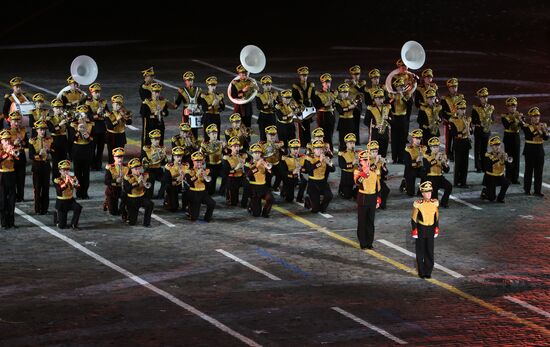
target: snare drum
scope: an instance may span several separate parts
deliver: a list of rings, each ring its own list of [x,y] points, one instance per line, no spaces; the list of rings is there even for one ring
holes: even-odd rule
[[[316,111],[315,107],[306,107],[302,113],[300,117],[300,120],[306,120],[312,118]]]
[[[191,128],[202,128],[202,115],[189,115],[189,120]]]

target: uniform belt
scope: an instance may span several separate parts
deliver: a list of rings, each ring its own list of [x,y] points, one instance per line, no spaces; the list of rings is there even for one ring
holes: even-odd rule
[[[73,141],[73,144],[82,145],[87,145],[91,143],[92,142],[83,143],[75,141]]]
[[[276,120],[280,123],[285,124],[290,124],[294,121],[293,120],[287,121]]]
[[[109,129],[107,129],[107,132],[117,134],[123,134],[125,131],[124,130],[120,131],[116,131]]]
[[[332,112],[335,110],[332,108],[321,108],[317,111],[322,112]]]
[[[213,165],[217,165],[223,162],[220,160],[216,162],[210,162],[207,164]]]
[[[242,177],[242,173],[240,174],[236,175],[238,174],[230,174],[227,176],[232,177]]]
[[[190,187],[190,190],[193,191],[205,191],[205,188],[198,188]]]
[[[442,174],[428,173],[427,176],[431,176],[434,177],[432,176],[438,177],[442,176]]]
[[[137,198],[141,197],[146,193],[142,193],[140,194],[127,194],[127,196],[133,198]]]
[[[525,143],[530,144],[543,144],[544,141],[538,141],[526,140]]]
[[[406,112],[404,113],[396,114],[394,113],[391,115],[396,116],[404,116],[408,114]]]
[[[499,177],[504,175],[504,172],[503,172],[499,174],[494,173],[490,172],[486,172],[486,174],[487,174],[494,177]]]
[[[434,224],[431,224],[427,225],[429,224],[424,224],[424,222],[422,221],[418,221],[418,225],[419,224],[423,226],[430,227],[430,226],[434,226]]]
[[[359,190],[359,194],[360,193],[367,195],[373,195],[377,193],[375,192],[373,192],[371,193],[364,190]]]
[[[57,196],[57,199],[62,200],[69,200],[74,198],[71,196],[67,197],[63,196]]]
[[[249,183],[253,185],[262,186],[260,185],[265,185],[265,182],[261,183],[260,182],[250,181]]]
[[[353,114],[351,115],[342,115],[338,118],[343,119],[353,119]]]
[[[342,171],[347,172],[353,173],[354,171],[354,169],[342,169]]]
[[[56,136],[54,137],[61,136],[66,136],[66,133],[59,134],[53,133],[52,132],[51,136]]]
[[[317,178],[313,176],[309,176],[308,178],[312,180],[321,181],[321,180],[325,180],[325,177],[319,178]]]
[[[16,170],[14,169],[0,169],[0,172],[13,172]]]
[[[286,176],[289,178],[297,178],[298,176],[299,175],[289,174]]]
[[[505,129],[504,132],[509,133],[519,133],[519,130],[516,131]]]
[[[263,114],[267,115],[271,115],[275,113],[272,111],[260,111],[260,115]]]

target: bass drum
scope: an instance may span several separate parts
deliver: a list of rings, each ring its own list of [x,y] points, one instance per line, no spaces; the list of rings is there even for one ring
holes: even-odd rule
[[[189,120],[191,128],[202,128],[202,115],[189,115]]]

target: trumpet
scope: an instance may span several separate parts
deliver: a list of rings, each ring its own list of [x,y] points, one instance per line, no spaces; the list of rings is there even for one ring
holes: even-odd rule
[[[13,157],[14,157],[17,159],[19,159],[20,151],[20,149],[10,144],[11,145],[6,146],[5,151],[7,153]]]
[[[266,170],[270,171],[271,170],[273,165],[270,163],[266,161],[262,158],[260,158],[256,163],[256,167],[258,167],[258,165],[263,166]]]
[[[543,123],[541,122],[537,124],[537,130],[543,135],[548,135],[548,127],[546,123]]]
[[[496,154],[497,157],[500,162],[511,163],[513,162],[513,158],[508,156],[508,154],[504,151],[499,148]]]
[[[137,183],[141,185],[146,189],[150,189],[151,187],[151,183],[147,181],[145,181],[145,177],[144,177],[143,173],[140,173],[140,175],[137,180]]]
[[[65,182],[72,186],[73,187],[78,187],[80,186],[79,182],[77,178],[73,172],[69,172],[65,177]]]
[[[440,162],[443,166],[447,166],[449,165],[449,161],[446,154],[443,152],[438,152],[435,157],[436,160]]]
[[[302,165],[300,163],[300,158],[298,157],[294,157],[295,167],[293,171],[293,174],[298,175],[300,174],[302,167]]]

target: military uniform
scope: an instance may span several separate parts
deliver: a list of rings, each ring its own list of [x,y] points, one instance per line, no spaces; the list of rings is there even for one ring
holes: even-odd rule
[[[287,103],[283,101],[279,103],[275,106],[275,111],[277,122],[276,128],[280,139],[284,144],[284,148],[287,148],[288,142],[296,137],[295,117],[300,116],[302,110],[300,105],[294,100],[290,99],[292,94],[289,89],[281,91],[281,95],[284,99],[291,100]]]
[[[13,127],[13,125],[9,130],[11,137],[12,142],[19,151],[19,156],[17,160],[14,165],[15,169],[16,181],[16,202],[22,202],[24,199],[24,194],[26,171],[26,162],[27,164],[25,149],[28,148],[28,137],[27,133],[26,128],[22,127]],[[22,120],[22,117],[18,110],[10,113],[9,120],[16,119]]]
[[[379,107],[374,104],[367,106],[364,123],[369,129],[370,136],[369,140],[378,142],[380,149],[379,154],[386,158],[389,142],[389,126],[391,106],[387,104],[383,104]],[[379,88],[373,95],[373,97],[383,97],[383,91]]]
[[[281,195],[288,202],[292,202],[294,199],[294,191],[297,184],[298,186],[298,192],[296,198],[296,202],[303,202],[303,197],[305,189],[307,185],[307,180],[303,177],[304,167],[305,155],[298,153],[297,157],[292,155],[293,154],[283,155],[281,162],[280,167],[283,178],[283,185]],[[289,142],[289,151],[293,148],[300,148],[300,143],[298,139],[294,139]]]
[[[73,90],[68,90],[63,92],[61,99],[63,103],[63,107],[67,110],[72,111],[76,110],[76,108],[84,103],[86,99],[86,94],[82,91],[77,88]],[[72,76],[67,77],[67,82],[70,86],[72,84],[76,84],[76,82]]]
[[[82,199],[89,199],[88,193],[90,172],[92,157],[92,142],[93,138],[91,135],[93,132],[94,123],[90,122],[88,118],[84,118],[85,122],[79,121],[75,121],[71,123],[69,141],[72,141],[72,155],[75,175],[80,183],[80,185],[76,190],[76,197]],[[86,105],[77,106],[77,112],[88,112],[88,108]],[[78,130],[81,126],[85,130],[83,131]]]
[[[358,153],[354,150],[348,150],[346,147],[346,142],[351,142],[355,143],[356,138],[354,133],[348,133],[344,139],[344,145],[340,147],[341,149],[338,153],[338,161],[341,171],[339,187],[339,195],[345,199],[350,199],[356,196],[356,191],[353,176],[354,171],[357,169],[358,161]]]
[[[415,196],[415,186],[417,177],[421,179],[425,176],[423,158],[426,151],[426,146],[422,145],[416,146],[411,143],[406,146],[405,150],[404,161],[405,165],[404,178],[401,187],[406,189],[407,195],[411,196]],[[423,134],[421,129],[415,129],[410,134],[412,138],[422,139]]]
[[[304,167],[305,171],[308,175],[307,193],[305,205],[306,208],[311,207],[311,212],[314,213],[320,212],[325,213],[329,204],[333,197],[328,180],[329,173],[336,171],[331,161],[329,165],[324,161],[320,161],[319,157],[313,155],[307,157],[304,162]],[[317,140],[313,142],[313,148],[325,148],[323,141]],[[321,196],[323,197],[321,201]]]
[[[175,101],[176,108],[178,107],[183,103],[182,119],[181,120],[182,123],[190,123],[189,116],[191,115],[198,116],[202,117],[199,106],[199,101],[201,94],[201,88],[197,86],[193,86],[192,84],[189,87],[185,86],[182,88],[178,88],[178,95]],[[195,78],[194,73],[190,71],[188,71],[183,74],[183,80],[188,83],[192,83]],[[192,128],[193,135],[198,138],[198,128]]]
[[[346,83],[342,83],[338,88],[339,95],[336,99],[335,104],[336,109],[339,115],[337,128],[339,135],[339,148],[344,150],[345,146],[344,138],[347,134],[352,133],[355,135],[355,140],[357,137],[355,134],[355,117],[354,113],[360,99],[354,99],[350,94],[350,86]],[[344,96],[345,92],[348,95]]]
[[[210,170],[211,181],[208,187],[208,191],[209,195],[214,195],[216,188],[216,183],[218,178],[222,173],[223,144],[221,141],[207,141],[205,140],[201,143],[200,150],[205,157],[206,163],[206,167]],[[207,134],[215,130],[219,134],[217,126],[215,124],[211,124],[206,130]],[[220,195],[225,195],[225,188],[222,184],[219,191]]]
[[[217,129],[221,129],[221,122],[220,113],[225,110],[226,106],[224,100],[224,94],[221,92],[212,92],[206,91],[200,94],[199,103],[204,113],[202,117],[202,124],[204,131],[204,138],[207,138],[207,134],[206,129],[211,124],[216,124]],[[211,76],[206,79],[206,85],[217,85],[218,82],[216,77]],[[218,141],[220,135],[218,131]]]
[[[454,140],[450,133],[451,129],[451,125],[450,121],[453,116],[456,112],[456,106],[459,101],[464,100],[464,94],[455,93],[454,94],[450,94],[444,97],[441,104],[442,106],[442,114],[444,126],[445,134],[445,153],[452,162],[454,160],[453,145]],[[452,78],[447,80],[446,84],[448,88],[458,88],[458,79]]]
[[[363,101],[365,97],[367,86],[366,80],[360,79],[361,68],[357,65],[350,67],[349,71],[352,78],[349,80],[347,82],[350,88],[349,92],[351,100],[355,101],[356,106],[353,110],[353,119],[354,127],[353,132],[356,137],[356,145],[360,145],[360,124],[363,105]]]
[[[212,220],[212,216],[216,205],[216,203],[206,191],[208,183],[210,182],[209,170],[201,166],[198,170],[192,166],[185,172],[185,180],[189,187],[189,203],[190,217],[191,221],[195,221],[199,218],[201,204],[206,204],[206,211],[204,217],[204,221],[209,222]],[[196,152],[192,154],[192,160],[201,162],[205,159],[201,152]]]
[[[143,147],[144,156],[142,160],[145,162],[145,170],[149,177],[149,182],[151,183],[151,187],[148,191],[148,198],[152,198],[156,181],[162,182],[156,199],[163,199],[165,194],[165,182],[163,179],[164,175],[163,171],[163,167],[166,161],[166,151],[164,146],[160,145],[158,147],[151,145],[147,145]],[[161,136],[159,130],[154,130],[148,135],[152,138],[157,138]]]
[[[8,116],[12,112],[17,110],[13,104],[17,104],[30,103],[32,99],[31,95],[27,93],[21,92],[17,93],[13,92],[9,94],[5,94],[3,108],[2,113],[0,116],[0,130],[1,130],[7,127]],[[19,77],[15,77],[10,80],[10,86],[14,87],[22,84],[23,80]]]
[[[223,156],[222,163],[223,171],[224,175],[228,177],[226,192],[226,199],[228,204],[235,207],[239,202],[239,190],[242,185],[243,187],[243,178],[244,166],[248,160],[248,155],[245,153],[239,153],[237,154],[228,154]],[[228,146],[231,146],[235,144],[239,144],[239,139],[236,137],[232,137],[228,142]],[[247,208],[248,201],[243,191],[243,198],[241,202],[242,207]]]
[[[113,160],[112,151],[116,148],[124,148],[127,142],[126,133],[126,125],[132,124],[132,112],[125,109],[123,105],[123,99],[122,95],[115,95],[111,97],[111,102],[120,104],[122,108],[118,111],[107,112],[105,118],[105,122],[107,130],[106,137],[108,153],[108,160],[110,164]]]
[[[373,69],[369,71],[369,77],[371,80],[371,87],[365,87],[365,102],[366,106],[370,106],[374,105],[374,100],[375,96],[374,94],[381,88],[385,103],[389,102],[389,96],[385,85],[378,82],[381,76],[379,69]]]
[[[45,96],[41,93],[34,94],[32,99],[36,107],[32,111],[29,117],[29,125],[31,128],[31,137],[36,137],[36,132],[35,123],[39,121],[46,122],[49,115],[49,109],[42,107],[38,107],[38,103],[45,103]]]
[[[128,162],[129,172],[125,177],[124,175],[123,188],[127,196],[128,224],[131,225],[136,225],[139,211],[142,206],[144,210],[143,226],[150,227],[151,215],[155,204],[147,197],[146,191],[146,187],[149,177],[147,173],[143,173],[141,176],[137,176],[132,173],[130,169],[141,167],[140,159],[134,158]]]
[[[471,147],[470,133],[471,121],[470,117],[454,115],[449,121],[450,127],[450,138],[452,139],[454,158],[455,158],[454,173],[454,186],[463,187],[463,188],[467,187],[467,180],[469,157],[469,151]],[[466,100],[461,100],[455,107],[459,109],[466,109]]]
[[[126,195],[123,191],[123,185],[124,177],[129,174],[129,169],[125,164],[117,165],[113,163],[106,165],[105,169],[104,183],[106,187],[105,191],[106,203],[106,207],[111,215],[122,215],[122,219],[125,221],[127,217],[126,204]],[[124,156],[124,149],[121,147],[113,149],[112,156]]]
[[[412,237],[415,238],[416,248],[417,271],[420,278],[431,278],[431,274],[434,266],[434,238],[439,235],[439,217],[438,208],[439,204],[437,199],[432,199],[428,200],[420,199],[413,202],[413,209],[411,217]],[[431,191],[432,186],[430,181],[425,181],[420,188],[421,192]]]
[[[266,168],[265,161],[259,161],[252,160],[245,164],[245,175],[249,182],[250,196],[250,211],[254,217],[269,217],[269,214],[274,201],[270,188],[266,181],[266,174],[270,169]],[[251,146],[251,152],[258,152],[263,153],[263,147],[259,144],[255,144]],[[261,202],[262,198],[265,202],[263,208]]]
[[[190,125],[187,123],[180,123],[180,130],[188,136],[183,136],[179,133],[171,138],[171,148],[180,147],[184,150],[182,162],[185,163],[190,163],[191,155],[199,149],[199,144],[196,139],[192,133]]]
[[[435,92],[434,95],[437,96],[438,92],[438,88],[437,84],[433,82],[427,83],[423,82],[418,84],[414,94],[415,106],[420,110],[422,106],[426,106],[428,104],[426,92],[429,90],[433,90]],[[429,77],[433,78],[433,70],[428,68],[423,70],[420,76],[424,79]]]
[[[147,99],[151,99],[152,93],[152,86],[153,82],[148,83],[144,81],[143,82],[139,88],[139,94],[142,101],[144,101]],[[148,68],[148,69],[141,71],[144,78],[150,75],[153,79],[155,75],[153,67]]]
[[[375,213],[377,206],[381,203],[380,190],[381,190],[380,181],[377,174],[371,166],[367,168],[367,172],[363,171],[363,167],[354,171],[354,181],[358,187],[357,204],[358,221],[357,230],[357,234],[361,249],[372,249],[373,245],[375,229]],[[364,151],[359,154],[360,160],[365,161],[368,159],[368,151]]]
[[[436,92],[433,88],[427,91],[422,93],[422,97],[426,98],[426,102],[422,102],[419,107],[417,119],[419,126],[422,130],[423,134],[422,144],[427,145],[428,141],[433,137],[440,137],[440,129],[442,106],[434,101],[431,105],[427,100],[429,98],[436,98]]]
[[[188,208],[188,198],[186,195],[188,192],[188,186],[185,185],[184,178],[185,173],[189,168],[189,164],[185,163],[185,164],[173,162],[174,163],[167,163],[164,168],[164,180],[166,187],[165,208],[172,212],[176,212],[179,207],[179,194],[182,193],[182,206],[184,210]],[[184,149],[180,147],[172,147],[172,156],[183,156],[184,152]]]
[[[407,143],[407,135],[409,131],[409,123],[412,110],[413,101],[411,93],[403,93],[402,95],[398,93],[393,93],[390,98],[391,112],[391,135],[392,159],[394,163],[404,163],[404,159],[405,155],[404,151]],[[405,85],[403,78],[398,78],[394,83],[394,87],[398,87],[400,85]]]
[[[239,139],[239,143],[240,145],[241,151],[247,151],[249,147],[250,139],[250,128],[248,128],[241,123],[241,126],[236,128],[232,127],[226,129],[224,133],[226,141],[227,143],[231,138],[235,137]],[[235,122],[240,122],[242,119],[241,115],[237,113],[233,113],[229,118],[230,122],[234,123]]]
[[[443,173],[448,173],[450,170],[445,153],[434,153],[430,152],[425,154],[423,159],[424,163],[424,169],[426,174],[421,182],[430,181],[432,184],[432,197],[438,200],[438,193],[439,189],[443,189],[444,191],[441,201],[441,206],[448,207],[448,203],[449,197],[452,191],[452,184],[444,177]],[[438,137],[432,137],[428,142],[428,146],[440,146],[440,141]]]
[[[324,142],[329,144],[331,151],[333,150],[332,138],[335,125],[334,104],[337,96],[335,92],[329,89],[325,90],[315,91],[312,101],[317,111],[317,125],[323,129],[324,133]],[[326,73],[320,76],[321,82],[326,82],[330,83],[332,80],[331,74]]]
[[[477,172],[483,172],[483,159],[487,150],[487,144],[491,134],[491,130],[490,128],[493,122],[493,118],[494,106],[486,103],[486,104],[473,105],[472,110],[472,125],[474,128],[474,161]],[[476,93],[479,98],[485,98],[489,96],[488,91],[485,87],[478,90]]]
[[[142,117],[142,147],[151,144],[149,134],[152,130],[160,130],[161,134],[160,140],[160,144],[164,145],[164,133],[165,129],[164,118],[168,116],[168,110],[169,102],[161,96],[158,100],[148,99],[144,100],[141,106],[140,113]],[[160,92],[162,90],[162,86],[157,83],[153,83],[151,89],[156,92]]]
[[[51,170],[51,166],[49,158],[49,154],[52,152],[53,138],[49,136],[40,137],[38,135],[30,139],[29,144],[29,157],[32,161],[32,172],[34,199],[34,205],[35,213],[43,215],[47,213],[49,205],[49,193]],[[46,129],[47,127],[46,123],[42,121],[35,122],[35,128],[41,128]]]
[[[541,189],[542,189],[542,178],[544,163],[544,143],[549,137],[546,123],[538,123],[538,125],[527,124],[523,124],[522,127],[525,137],[525,144],[523,152],[525,159],[524,186],[524,190],[526,194],[530,194],[533,174],[534,174],[534,195],[543,196]],[[528,116],[533,117],[541,116],[538,107],[533,107],[528,111]]]
[[[380,188],[380,209],[386,209],[387,202],[390,190],[386,183],[387,178],[389,170],[388,170],[385,159],[380,155],[375,155],[374,150],[379,150],[379,144],[375,141],[368,141],[367,148],[370,153],[371,172],[372,171],[376,172],[379,180]]]
[[[265,128],[269,126],[276,125],[275,107],[278,103],[279,95],[278,91],[266,90],[262,93],[258,93],[256,97],[256,106],[259,113],[258,120],[258,126],[260,134],[260,141],[266,141]],[[264,85],[271,85],[272,81],[271,76],[266,75],[261,78],[260,82]]]
[[[484,187],[481,193],[481,198],[494,201],[496,197],[498,202],[504,202],[505,195],[508,188],[511,183],[504,175],[504,172],[506,160],[506,153],[499,151],[495,152],[491,150],[491,151],[485,153],[483,162],[483,166],[485,171],[483,182]],[[497,135],[489,139],[489,146],[497,145],[500,146],[500,139]],[[500,186],[501,188],[497,198],[496,194],[496,186]]]
[[[91,152],[92,150],[92,161],[91,165],[93,170],[98,171],[102,168],[102,158],[106,140],[107,127],[106,126],[105,116],[109,111],[106,99],[100,98],[96,100],[90,95],[85,102],[90,111],[88,115],[90,119],[94,124],[92,135],[93,138]],[[99,83],[93,83],[89,88],[90,92],[100,92],[101,90]]]
[[[52,179],[53,179],[59,176],[58,162],[67,159],[67,157],[69,146],[67,127],[69,122],[63,114],[52,114],[47,117],[46,122],[49,131],[53,139],[51,158],[52,158]],[[51,100],[52,107],[62,107],[62,101],[58,99]]]
[[[292,98],[299,104],[305,107],[312,107],[313,103],[312,99],[315,94],[315,86],[314,82],[307,81],[307,77],[309,75],[309,71],[308,67],[304,66],[297,69],[298,74],[302,76],[306,76],[306,78],[304,82],[301,81],[293,84],[292,87]],[[311,117],[302,121],[301,125],[298,129],[299,140],[301,144],[308,144],[311,140],[310,128],[311,124]]]
[[[6,229],[14,227],[15,209],[15,186],[16,180],[14,164],[18,159],[13,153],[7,152],[3,146],[0,146],[0,204],[1,226]],[[1,139],[11,140],[11,135],[8,130],[1,130],[0,135]]]
[[[57,224],[60,229],[66,228],[68,211],[73,211],[73,214],[71,222],[71,227],[74,229],[78,229],[79,218],[83,207],[75,201],[74,194],[75,187],[77,190],[79,186],[79,180],[74,176],[70,176],[69,178],[65,177],[59,177],[54,179],[57,197],[56,200],[56,213],[54,213],[54,224]],[[69,170],[72,162],[64,160],[59,163],[58,168]]]
[[[267,186],[277,191],[282,181],[282,176],[280,163],[282,155],[285,151],[285,142],[278,140],[280,141],[271,141],[259,142],[262,147],[265,160],[272,165],[271,172],[267,172],[266,178]],[[278,133],[278,129],[274,126],[271,126],[265,129],[267,134],[275,135]],[[272,183],[272,177],[275,177],[275,182]]]
[[[240,79],[231,81],[231,85],[230,92],[232,98],[237,99],[248,99],[252,94],[255,88],[254,84],[251,79],[248,78],[243,80]],[[252,102],[248,102],[244,104],[234,104],[234,113],[239,113],[241,116],[243,124],[248,128],[252,127],[251,126],[252,112],[253,114]],[[237,73],[247,73],[246,69],[240,64],[236,69]],[[242,90],[247,87],[249,88],[246,92]]]
[[[504,131],[503,142],[505,151],[509,157],[513,158],[512,163],[506,163],[506,177],[514,184],[519,184],[520,153],[520,137],[519,133],[522,123],[523,114],[517,111],[501,114],[501,120],[504,127]],[[517,106],[517,100],[514,96],[505,101],[507,107]]]

